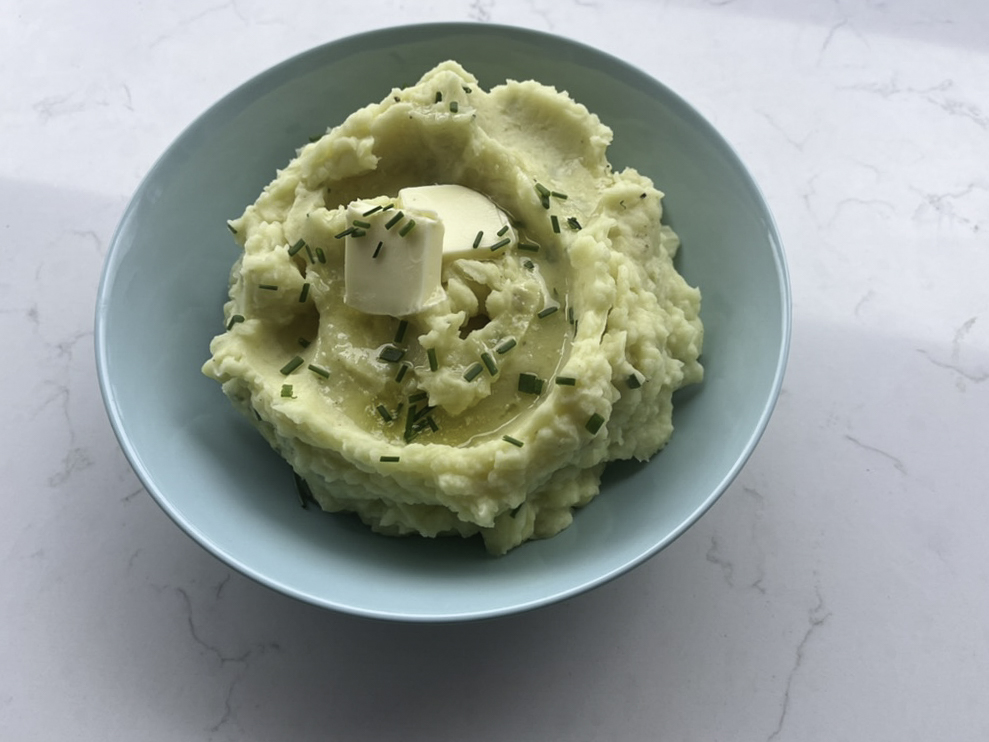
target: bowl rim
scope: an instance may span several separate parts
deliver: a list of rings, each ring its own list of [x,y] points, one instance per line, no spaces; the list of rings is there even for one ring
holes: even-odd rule
[[[779,229],[766,197],[732,144],[689,102],[650,73],[614,55],[583,42],[547,32],[514,25],[464,21],[448,21],[387,26],[332,39],[285,58],[246,79],[195,116],[157,157],[134,191],[109,242],[100,277],[95,306],[94,337],[97,377],[104,406],[116,439],[136,476],[161,509],[196,543],[224,563],[264,586],[309,604],[365,618],[427,623],[485,619],[520,613],[565,600],[605,584],[644,563],[675,541],[709,510],[734,481],[751,456],[764,433],[780,397],[790,351],[792,328],[792,293],[789,271]],[[471,611],[437,611],[430,613],[405,613],[363,607],[323,596],[313,595],[266,575],[217,545],[182,515],[158,486],[127,433],[119,401],[110,377],[106,338],[111,289],[123,254],[119,247],[127,227],[166,160],[208,117],[250,88],[263,84],[266,78],[279,75],[284,68],[301,63],[308,56],[325,54],[332,48],[416,32],[439,33],[452,31],[506,34],[518,38],[564,44],[578,52],[607,60],[610,64],[648,80],[684,110],[716,141],[763,209],[780,296],[780,343],[772,380],[762,412],[735,461],[715,487],[680,524],[646,550],[603,573],[537,599]]]

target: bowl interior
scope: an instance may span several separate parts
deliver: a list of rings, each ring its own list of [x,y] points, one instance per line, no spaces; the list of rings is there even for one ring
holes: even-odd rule
[[[619,60],[579,44],[537,32],[489,25],[441,24],[381,30],[327,44],[282,63],[238,88],[197,119],[161,157],[134,195],[111,245],[97,302],[96,341],[100,381],[110,418],[124,451],[148,490],[180,526],[218,557],[265,584],[312,603],[362,615],[410,620],[451,620],[507,614],[572,595],[624,572],[671,542],[714,502],[744,463],[765,426],[779,390],[789,337],[789,294],[781,246],[767,207],[738,158],[708,123],[663,85]],[[705,383],[678,396],[671,444],[648,464],[615,463],[608,468],[602,494],[578,514],[572,527],[551,540],[529,543],[499,560],[487,557],[478,543],[456,540],[390,539],[372,534],[354,518],[300,508],[290,469],[232,408],[216,384],[199,374],[212,336],[220,331],[229,270],[238,252],[224,221],[239,215],[304,142],[395,87],[413,83],[437,62],[456,58],[487,88],[509,79],[535,79],[571,93],[615,131],[609,158],[616,167],[632,166],[652,178],[666,194],[666,217],[683,241],[678,267],[703,293]]]

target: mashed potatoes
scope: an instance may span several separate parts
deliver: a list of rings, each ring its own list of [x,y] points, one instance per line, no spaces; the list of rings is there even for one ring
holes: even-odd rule
[[[615,174],[605,158],[612,131],[567,95],[535,82],[507,82],[486,93],[458,63],[443,62],[418,83],[364,108],[302,150],[230,227],[244,252],[232,269],[225,332],[213,340],[204,370],[302,477],[324,510],[355,512],[377,532],[394,534],[481,536],[489,552],[500,555],[529,539],[550,537],[570,525],[573,511],[598,494],[601,472],[608,460],[652,457],[671,437],[672,392],[702,379],[700,296],[672,267],[679,239],[661,220],[661,195],[649,179],[630,169]],[[441,261],[437,289],[409,314],[397,316],[357,309],[346,301],[346,244],[365,233],[354,214],[395,212],[400,190],[429,184],[458,184],[486,197],[512,220],[509,242],[494,249],[488,244]],[[378,251],[398,249],[384,238]],[[382,300],[403,287],[381,290]]]

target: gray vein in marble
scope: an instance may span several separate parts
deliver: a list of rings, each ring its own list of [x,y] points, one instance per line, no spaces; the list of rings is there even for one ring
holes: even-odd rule
[[[894,74],[888,81],[880,82],[860,83],[852,85],[839,86],[837,90],[871,93],[886,99],[890,99],[899,96],[911,96],[924,101],[940,109],[950,116],[967,119],[983,130],[989,130],[989,116],[978,105],[955,96],[947,96],[948,92],[955,89],[954,80],[946,79],[935,85],[922,88],[901,85]]]
[[[719,552],[719,544],[717,536],[713,535],[711,538],[711,544],[706,554],[707,561],[720,567],[725,581],[729,587],[734,587],[733,579],[734,567],[731,561],[721,556]]]
[[[892,464],[894,468],[902,474],[907,476],[907,470],[902,460],[895,456],[877,447],[865,443],[850,434],[845,434],[843,438],[865,451],[876,454],[886,459]]]
[[[930,208],[937,214],[939,220],[943,218],[951,222],[957,223],[970,229],[974,232],[979,232],[979,222],[959,213],[961,202],[970,197],[982,193],[989,193],[989,185],[978,182],[973,182],[958,190],[939,193],[926,192],[915,187],[911,189],[920,196],[922,201],[914,211],[913,219],[918,220],[923,216],[925,209]],[[983,210],[977,205],[974,210],[982,219]]]
[[[853,316],[859,317],[864,307],[874,300],[877,295],[874,289],[869,289],[857,302],[853,309]]]
[[[468,13],[468,18],[483,23],[491,21],[491,10],[494,4],[493,0],[472,0]]]
[[[814,635],[828,620],[832,614],[826,608],[819,585],[815,585],[815,591],[817,598],[817,604],[808,611],[808,625],[803,637],[796,648],[794,663],[788,675],[785,686],[780,714],[776,728],[767,738],[767,742],[771,742],[781,734],[790,708],[791,698],[794,682],[805,661],[807,647]]]
[[[165,33],[159,36],[148,44],[148,48],[153,48],[172,38],[178,33],[197,23],[199,21],[211,15],[228,10],[232,11],[237,17],[243,21],[244,19],[235,2],[226,2],[219,4],[207,7],[192,15],[179,20],[174,27]]]
[[[917,348],[917,352],[924,356],[930,363],[940,368],[952,371],[959,376],[959,389],[964,391],[965,387],[961,380],[966,380],[976,384],[981,384],[989,379],[989,370],[971,371],[962,367],[961,358],[962,343],[970,332],[977,321],[979,316],[973,316],[964,322],[955,332],[952,341],[952,349],[949,361],[944,361],[934,357],[928,350]]]

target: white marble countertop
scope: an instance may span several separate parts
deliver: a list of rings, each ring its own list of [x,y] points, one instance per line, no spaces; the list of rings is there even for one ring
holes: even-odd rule
[[[756,0],[716,1],[368,0],[356,11],[313,0],[91,4],[13,0],[0,15],[0,335],[3,339],[0,561],[0,740],[448,740],[989,740],[989,464],[989,5],[979,0],[881,2]],[[92,326],[97,283],[108,242],[132,191],[170,141],[218,97],[266,67],[310,46],[377,26],[444,19],[527,25],[592,43],[645,69],[693,103],[736,147],[763,189],[781,227],[792,275],[795,317],[791,360],[778,409],[754,457],[714,509],[667,550],[625,577],[573,600],[520,616],[463,625],[402,625],[333,614],[269,591],[219,563],[183,534],[144,492],[119,449],[103,410],[95,375]]]

